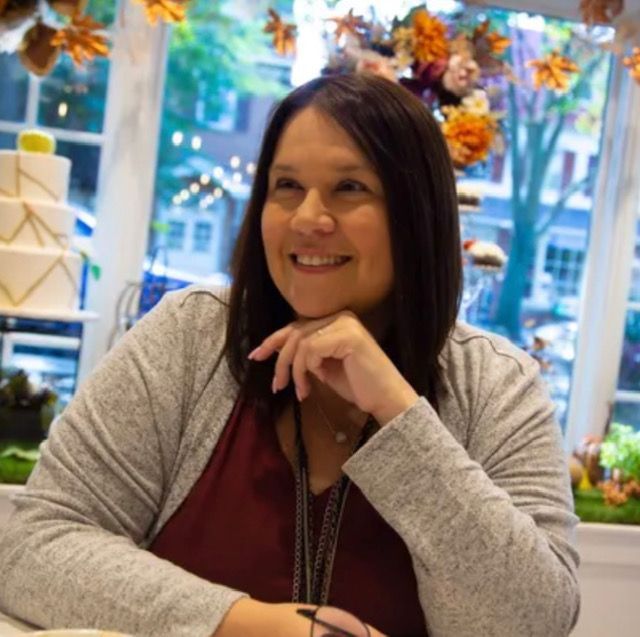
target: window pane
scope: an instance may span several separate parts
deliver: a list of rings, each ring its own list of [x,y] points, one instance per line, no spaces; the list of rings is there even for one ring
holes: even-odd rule
[[[616,422],[633,426],[636,430],[640,430],[640,400],[638,401],[618,401],[615,406],[612,418],[613,422]]]
[[[49,76],[45,77],[41,83],[38,113],[38,123],[45,126],[96,133],[102,132],[109,64],[108,60],[98,58],[85,69],[79,70],[75,68],[70,58],[64,55]]]
[[[626,316],[625,333],[623,348],[623,352],[618,381],[618,388],[621,390],[633,391],[638,392],[640,397],[640,309],[628,311]]]
[[[289,78],[292,61],[278,57],[271,49],[269,39],[262,31],[269,3],[194,0],[190,9],[189,24],[173,27],[169,51],[156,184],[155,212],[150,235],[149,254],[154,254],[159,249],[166,250],[169,268],[185,281],[209,277],[225,277],[231,252],[249,192],[253,165],[268,112],[275,99],[284,95],[290,87]],[[270,3],[285,16],[290,13],[293,0]],[[171,233],[175,223],[182,223],[186,229],[180,242]]]
[[[25,120],[26,114],[27,91],[28,83],[28,74],[26,70],[20,63],[17,54],[11,54],[11,55],[0,53],[0,120],[16,122],[21,122]]]
[[[15,150],[16,146],[16,134],[10,133],[0,132],[0,149],[9,150]]]
[[[68,157],[72,163],[68,200],[71,204],[92,212],[94,208],[100,157],[100,147],[93,145],[57,141],[56,154]]]
[[[494,28],[512,39],[512,44],[506,56],[520,82],[510,88],[504,82],[494,107],[507,113],[503,121],[506,148],[497,168],[495,158],[485,166],[476,166],[467,171],[463,181],[472,183],[483,195],[480,212],[463,215],[463,236],[498,243],[505,251],[509,259],[501,275],[488,277],[480,294],[466,316],[469,321],[502,334],[529,350],[534,351],[534,341],[544,349],[533,352],[541,361],[563,426],[569,397],[579,318],[577,314],[593,199],[593,181],[597,172],[603,114],[606,103],[610,56],[578,34],[581,27],[570,22],[513,12],[482,8]],[[582,70],[573,80],[567,93],[561,94],[545,89],[535,91],[526,61],[541,57],[556,47],[576,61]]]
[[[41,83],[38,110],[38,123],[45,126],[96,133],[102,132],[109,65],[108,59],[97,58],[82,69],[76,69],[69,55],[62,55],[50,75],[44,77]],[[112,24],[115,18],[116,0],[89,0],[87,11],[94,19],[108,26]]]

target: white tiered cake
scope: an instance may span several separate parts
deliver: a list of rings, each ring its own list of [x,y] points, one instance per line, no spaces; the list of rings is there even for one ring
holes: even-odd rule
[[[71,164],[67,158],[39,152],[0,151],[0,311],[66,314],[77,310],[81,262],[81,257],[71,246],[76,216],[74,210],[66,204]]]

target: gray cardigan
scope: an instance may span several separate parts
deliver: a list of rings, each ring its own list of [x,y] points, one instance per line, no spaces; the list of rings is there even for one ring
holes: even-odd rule
[[[244,594],[204,580],[144,550],[187,495],[207,463],[234,405],[238,389],[225,363],[214,366],[223,341],[226,307],[209,289],[194,287],[168,295],[117,344],[81,388],[52,431],[25,493],[15,498],[16,512],[0,536],[0,608],[7,613],[45,627],[101,627],[145,636],[210,637],[232,603]],[[384,427],[344,465],[344,469],[380,514],[403,539],[411,554],[429,634],[433,637],[566,636],[577,616],[579,596],[576,572],[578,557],[570,542],[577,519],[572,512],[572,499],[553,405],[540,378],[537,363],[506,340],[459,323],[441,353],[446,385],[439,397],[440,418],[424,398]]]

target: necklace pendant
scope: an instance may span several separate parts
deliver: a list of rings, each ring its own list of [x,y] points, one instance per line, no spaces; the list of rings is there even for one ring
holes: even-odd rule
[[[335,432],[335,440],[338,444],[342,444],[346,443],[348,439],[347,435],[343,432],[342,431],[339,431]]]

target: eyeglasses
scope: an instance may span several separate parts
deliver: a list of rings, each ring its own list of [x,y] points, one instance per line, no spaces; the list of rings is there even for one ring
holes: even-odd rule
[[[310,637],[370,637],[370,633],[368,628],[363,622],[353,615],[345,611],[336,608],[325,606],[314,609],[301,608],[296,611],[299,615],[311,620],[311,626]]]

